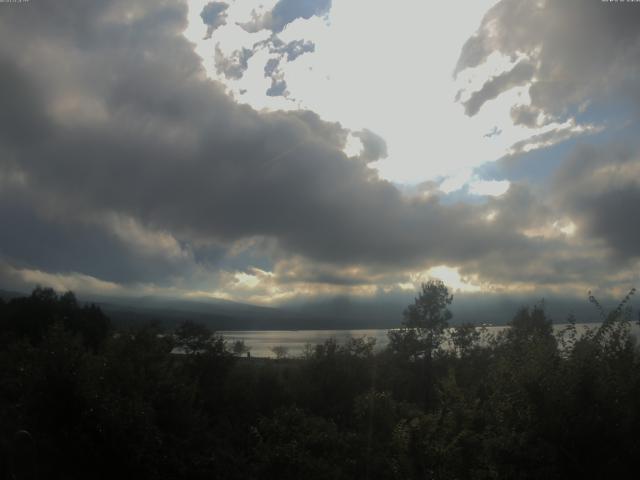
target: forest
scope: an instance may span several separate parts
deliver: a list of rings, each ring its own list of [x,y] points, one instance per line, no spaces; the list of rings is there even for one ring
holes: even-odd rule
[[[556,334],[542,304],[515,311],[508,330],[493,336],[469,323],[450,328],[452,295],[441,281],[428,281],[405,311],[402,326],[389,332],[389,345],[380,351],[369,338],[357,338],[343,344],[332,340],[309,346],[301,358],[249,359],[242,344],[233,344],[201,324],[185,321],[172,331],[155,322],[115,328],[98,306],[82,304],[71,292],[60,294],[48,288],[36,288],[31,295],[0,302],[0,479],[136,478],[140,479],[500,479],[635,478],[640,447],[640,353],[629,327],[634,320],[629,304],[633,289],[614,311],[606,312],[592,295],[589,299],[603,320],[583,336],[578,334],[572,317],[562,332]]]

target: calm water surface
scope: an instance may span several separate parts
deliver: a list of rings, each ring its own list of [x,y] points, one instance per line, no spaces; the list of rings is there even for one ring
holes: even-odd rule
[[[296,357],[302,355],[307,344],[314,345],[322,343],[330,338],[334,338],[341,344],[352,338],[363,338],[370,337],[376,339],[376,349],[382,349],[388,344],[387,329],[363,329],[361,330],[310,330],[278,331],[274,330],[264,331],[227,331],[219,332],[230,342],[238,340],[244,341],[246,346],[250,348],[251,356],[258,357],[275,358],[272,348],[280,346],[286,348],[288,357]],[[597,324],[575,324],[579,334],[597,327]],[[490,326],[486,328],[488,334],[496,334],[505,329],[505,326]],[[640,328],[636,323],[632,323],[632,332],[638,339],[640,336]],[[561,331],[567,324],[558,324],[553,326],[556,332]]]

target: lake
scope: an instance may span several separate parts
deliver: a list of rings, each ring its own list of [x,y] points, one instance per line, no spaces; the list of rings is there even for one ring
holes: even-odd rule
[[[387,333],[389,329],[361,329],[359,330],[304,330],[286,331],[274,330],[252,331],[224,331],[220,332],[230,343],[241,339],[249,349],[252,357],[275,358],[273,347],[285,347],[289,357],[296,357],[302,355],[307,344],[316,345],[334,337],[341,344],[352,338],[361,338],[370,337],[376,339],[376,349],[383,349],[388,343]],[[596,328],[599,324],[576,324],[578,333],[582,333],[591,328]],[[496,334],[508,327],[504,326],[489,326],[485,328],[489,334]],[[634,322],[631,328],[636,338],[640,337],[640,326]],[[559,333],[567,324],[554,324],[554,330]]]

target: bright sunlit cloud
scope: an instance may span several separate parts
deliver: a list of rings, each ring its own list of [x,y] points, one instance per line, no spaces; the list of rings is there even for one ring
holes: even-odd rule
[[[511,115],[512,107],[530,103],[526,86],[514,87],[488,103],[473,117],[466,115],[461,102],[473,91],[479,90],[486,78],[504,73],[524,58],[514,59],[495,53],[482,66],[463,72],[454,79],[454,68],[464,42],[477,28],[483,16],[496,0],[475,1],[465,4],[463,13],[458,3],[438,4],[437,9],[429,2],[408,2],[398,8],[386,2],[358,0],[335,0],[328,15],[295,20],[277,35],[282,42],[304,41],[313,43],[314,48],[291,61],[280,61],[274,82],[265,76],[265,67],[275,55],[266,48],[258,47],[246,60],[246,68],[239,78],[228,78],[216,66],[216,49],[236,60],[270,36],[267,30],[248,34],[238,23],[249,21],[253,8],[258,12],[267,11],[276,2],[248,1],[230,3],[226,24],[215,31],[211,39],[203,40],[207,29],[199,15],[207,1],[191,0],[189,27],[185,33],[203,59],[209,75],[225,83],[238,100],[259,109],[309,109],[354,131],[368,129],[386,139],[389,156],[372,164],[383,178],[399,183],[414,184],[437,178],[449,179],[442,191],[449,192],[462,187],[461,179],[469,175],[472,169],[509,153],[515,144],[529,150],[552,144],[553,140],[526,142],[530,138],[555,128],[568,129],[567,125],[548,125],[543,129],[514,125]],[[503,191],[505,186],[477,184],[472,189],[480,195],[488,188]],[[573,125],[570,134],[586,133]],[[346,154],[358,153],[351,143]]]

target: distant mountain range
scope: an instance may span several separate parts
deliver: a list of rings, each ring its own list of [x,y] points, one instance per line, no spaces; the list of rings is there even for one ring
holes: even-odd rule
[[[7,301],[13,298],[17,298],[26,296],[29,294],[14,291],[2,290],[0,288],[0,299]]]
[[[401,323],[403,310],[412,300],[412,295],[402,296],[389,296],[370,299],[339,297],[293,304],[278,308],[259,306],[220,299],[199,298],[193,299],[150,296],[124,296],[78,295],[80,302],[98,304],[116,325],[158,321],[167,325],[174,325],[183,320],[190,320],[205,324],[215,330],[294,330],[381,329],[398,327]],[[542,299],[524,295],[499,295],[487,293],[455,293],[451,309],[453,313],[452,325],[466,322],[499,325],[506,324],[522,306],[538,304]],[[578,322],[597,322],[602,320],[587,298],[554,296],[549,294],[544,301],[547,313],[556,323],[564,323],[570,314],[574,314]],[[0,290],[0,298],[8,299],[28,295],[28,293]],[[607,311],[614,308],[620,299],[602,298],[601,302]]]
[[[275,308],[258,306],[219,299],[185,299],[150,296],[136,297],[119,297],[92,295],[77,296],[80,302],[97,304],[117,325],[158,321],[167,325],[173,325],[183,320],[190,320],[205,324],[215,330],[268,330],[345,329],[390,328],[398,325],[398,320],[355,315],[340,315],[330,312]],[[26,293],[0,290],[0,298],[7,299],[29,295]]]

